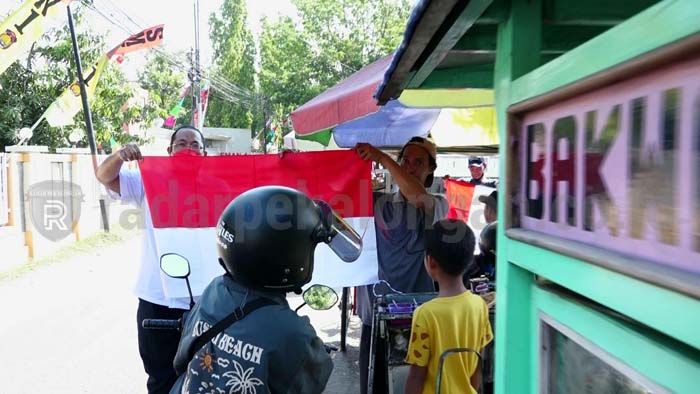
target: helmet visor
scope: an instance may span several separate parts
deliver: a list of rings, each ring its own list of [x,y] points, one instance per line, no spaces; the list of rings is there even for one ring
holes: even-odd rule
[[[315,200],[316,205],[321,209],[323,221],[326,228],[329,232],[329,236],[324,241],[336,255],[346,262],[352,262],[358,259],[361,253],[362,247],[362,239],[358,233],[341,217],[333,210],[329,204],[321,200]]]

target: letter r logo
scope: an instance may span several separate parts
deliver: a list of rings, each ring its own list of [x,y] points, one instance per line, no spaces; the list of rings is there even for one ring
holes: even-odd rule
[[[63,231],[67,231],[65,220],[67,215],[67,209],[64,203],[60,200],[47,200],[44,206],[44,219],[43,223],[46,230],[53,230],[55,225],[58,229]]]

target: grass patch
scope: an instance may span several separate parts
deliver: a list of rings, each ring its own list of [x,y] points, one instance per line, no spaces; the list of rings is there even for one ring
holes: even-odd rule
[[[65,246],[59,249],[55,252],[47,256],[41,258],[21,265],[4,272],[0,272],[0,283],[18,278],[33,271],[47,266],[65,261],[78,255],[87,254],[108,246],[115,245],[133,237],[140,232],[136,230],[125,230],[115,225],[109,233],[100,232],[85,238],[80,241]]]

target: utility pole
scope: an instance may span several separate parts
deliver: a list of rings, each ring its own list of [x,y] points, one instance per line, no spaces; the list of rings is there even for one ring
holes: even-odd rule
[[[197,75],[195,55],[194,48],[191,48],[190,53],[190,70],[188,73],[188,78],[190,82],[190,86],[191,88],[190,92],[192,100],[192,107],[191,120],[190,124],[195,127],[198,127],[198,110],[197,112],[198,104],[197,106],[198,101],[197,80],[198,80]]]
[[[194,52],[192,58],[192,62],[193,68],[191,82],[192,82],[193,104],[193,111],[192,116],[194,120],[192,125],[201,130],[204,122],[201,111],[201,77],[199,72],[200,68],[200,43],[199,26],[200,22],[199,11],[199,0],[194,0],[193,8],[194,6]]]
[[[80,91],[81,98],[86,126],[86,132],[90,146],[92,162],[94,171],[97,172],[97,152],[91,113],[88,100],[85,81],[84,80],[80,54],[70,4],[67,4],[67,13],[72,42],[75,63]],[[104,198],[100,198],[99,202],[104,232],[109,232],[109,222]],[[33,127],[37,126],[38,122]]]
[[[267,123],[268,119],[267,102],[264,95],[260,94],[259,98],[262,111],[263,121],[262,127],[263,139],[263,153],[266,154],[267,152]]]

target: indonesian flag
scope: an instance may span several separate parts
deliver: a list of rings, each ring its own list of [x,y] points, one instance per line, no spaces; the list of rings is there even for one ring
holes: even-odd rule
[[[177,253],[187,258],[191,266],[190,279],[194,294],[199,294],[213,278],[224,273],[218,262],[215,227],[222,211],[234,197],[252,188],[268,185],[287,186],[301,191],[311,198],[325,200],[363,236],[363,253],[357,261],[350,263],[343,262],[324,244],[319,244],[316,249],[313,283],[319,283],[335,287],[352,286],[373,283],[377,277],[377,264],[372,203],[371,164],[360,159],[354,151],[288,153],[281,157],[277,155],[248,155],[207,157],[184,153],[175,159],[168,157],[148,157],[139,164],[153,223],[158,256],[168,253]],[[182,281],[168,281],[165,288],[167,297],[187,297],[187,290]]]
[[[449,207],[447,218],[454,219],[459,219],[463,221],[467,221],[469,217],[470,212],[473,201],[475,187],[472,183],[450,179],[445,180],[446,196],[448,201]]]
[[[446,196],[449,206],[447,217],[464,221],[469,225],[478,239],[481,231],[486,224],[484,217],[484,204],[478,200],[481,195],[488,196],[495,189],[481,185],[474,185],[468,182],[452,179],[446,179],[444,183],[446,190]]]

